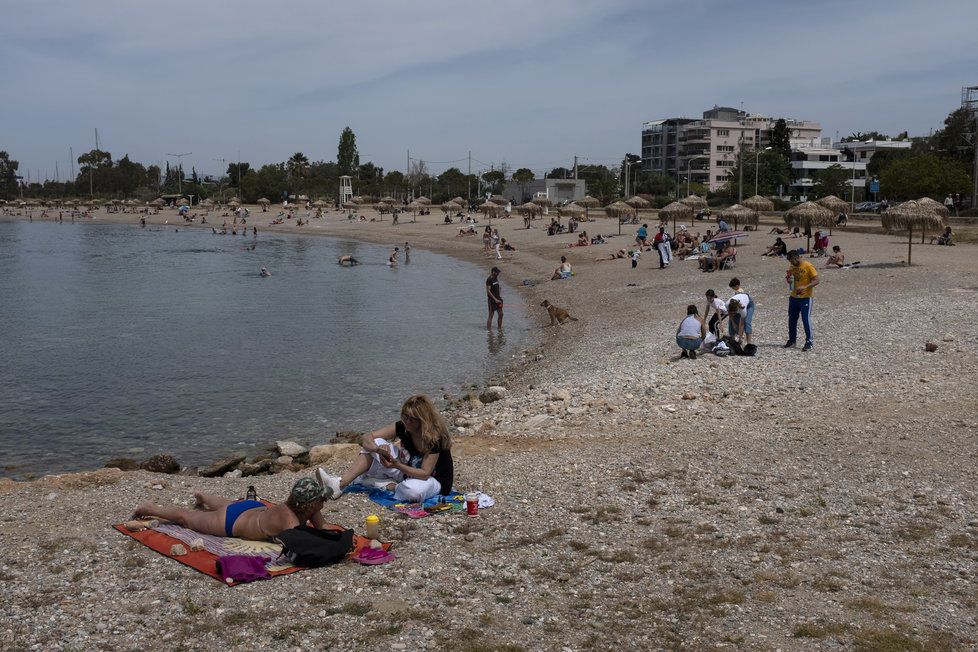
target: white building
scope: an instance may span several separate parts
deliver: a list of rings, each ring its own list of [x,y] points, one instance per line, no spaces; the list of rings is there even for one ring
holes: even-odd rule
[[[820,171],[833,166],[839,166],[851,173],[847,183],[856,188],[856,196],[861,200],[866,182],[866,168],[869,159],[859,160],[858,155],[854,157],[851,150],[844,151],[832,146],[829,138],[791,139],[791,158],[790,162],[793,180],[788,190],[788,195],[797,196],[803,201],[808,199],[814,185],[816,174]]]
[[[515,206],[526,202],[539,195],[546,195],[555,204],[582,199],[586,196],[586,183],[584,179],[535,179],[529,182],[523,187],[518,183],[511,180],[507,181],[502,194]]]

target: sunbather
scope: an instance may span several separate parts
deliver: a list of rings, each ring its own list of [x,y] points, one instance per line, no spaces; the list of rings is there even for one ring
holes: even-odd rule
[[[412,502],[420,502],[439,494],[446,495],[451,494],[454,477],[454,469],[451,451],[451,439],[446,423],[426,395],[415,395],[407,399],[401,409],[400,420],[363,436],[360,454],[352,467],[339,477],[328,474],[322,469],[318,469],[316,474],[320,482],[333,490],[332,497],[337,499],[348,485],[355,483],[394,491],[394,499]],[[399,439],[400,447],[392,444]]]
[[[193,494],[200,509],[192,510],[174,506],[161,506],[148,501],[139,505],[134,512],[134,517],[158,517],[198,532],[215,536],[236,537],[249,540],[262,541],[276,537],[283,531],[311,521],[314,527],[321,528],[326,524],[320,512],[325,501],[334,491],[313,478],[299,479],[294,485],[285,504],[268,505],[256,500],[231,500],[210,494],[198,493]]]

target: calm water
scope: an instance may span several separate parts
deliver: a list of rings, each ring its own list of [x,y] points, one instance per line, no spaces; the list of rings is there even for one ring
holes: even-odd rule
[[[0,470],[1,475],[93,468],[120,454],[141,459],[157,452],[172,452],[185,466],[206,463],[235,450],[253,452],[274,439],[295,438],[321,444],[336,430],[372,428],[395,419],[402,399],[419,390],[439,397],[441,386],[456,394],[460,383],[477,380],[509,358],[527,326],[511,288],[504,289],[508,304],[506,338],[486,335],[483,268],[415,249],[409,263],[392,269],[386,266],[386,247],[322,238],[260,235],[254,251],[252,237],[217,236],[205,231],[70,224],[0,222]],[[366,263],[355,268],[339,268],[336,259],[347,252]],[[262,264],[274,274],[269,279],[258,276]]]

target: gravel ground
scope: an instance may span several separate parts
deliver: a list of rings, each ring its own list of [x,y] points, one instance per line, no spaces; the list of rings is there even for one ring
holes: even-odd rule
[[[456,432],[457,486],[483,489],[499,502],[474,519],[459,515],[411,521],[384,512],[384,537],[395,542],[399,561],[372,569],[346,564],[229,589],[108,530],[140,501],[185,502],[196,489],[239,496],[253,482],[262,496],[283,497],[297,473],[243,479],[167,476],[110,470],[0,485],[0,581],[6,594],[1,610],[5,649],[322,649],[394,650],[801,649],[974,650],[978,642],[976,471],[978,412],[973,376],[978,356],[970,309],[976,303],[975,246],[914,247],[914,268],[899,266],[907,247],[900,237],[836,232],[832,242],[870,266],[859,270],[825,271],[815,301],[816,351],[784,350],[786,310],[783,286],[786,263],[757,256],[769,237],[756,235],[741,250],[736,274],[757,300],[755,357],[678,360],[672,336],[688,302],[702,306],[708,286],[725,296],[730,273],[702,274],[680,260],[662,272],[648,253],[635,271],[624,261],[594,263],[592,258],[628,245],[626,236],[588,249],[561,249],[572,236],[548,237],[508,221],[500,229],[520,250],[500,265],[507,281],[546,278],[562,252],[575,264],[576,277],[524,289],[521,296],[541,325],[509,371],[487,382],[508,388],[500,401],[452,400],[446,414]],[[481,242],[452,238],[457,229],[429,224],[328,224],[308,230],[432,249],[482,262]],[[328,505],[328,519],[360,528],[373,503],[353,494]],[[581,321],[544,328],[543,297],[569,310]],[[604,221],[587,225],[591,233],[611,227]]]

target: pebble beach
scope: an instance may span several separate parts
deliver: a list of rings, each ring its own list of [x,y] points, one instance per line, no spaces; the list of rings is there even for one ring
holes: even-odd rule
[[[252,206],[249,224],[260,231],[339,237],[445,253],[501,272],[531,315],[530,333],[506,370],[473,386],[454,388],[437,398],[453,431],[457,489],[485,491],[497,502],[474,519],[458,513],[414,521],[383,511],[382,538],[395,544],[397,562],[371,568],[345,563],[230,589],[111,530],[142,501],[188,504],[194,490],[243,498],[248,484],[272,501],[283,498],[294,481],[316,467],[237,479],[102,469],[23,482],[0,479],[0,577],[4,650],[144,649],[556,650],[752,649],[966,650],[978,646],[978,408],[973,377],[978,361],[972,309],[978,297],[974,243],[942,248],[917,242],[908,268],[906,235],[883,233],[876,221],[857,221],[830,237],[860,269],[823,270],[825,258],[813,259],[821,279],[814,300],[815,351],[786,348],[785,260],[760,257],[779,218],[770,215],[739,246],[736,269],[702,274],[694,262],[676,260],[662,271],[652,251],[633,270],[628,260],[594,261],[633,244],[635,227],[599,216],[579,228],[608,237],[606,245],[568,247],[577,235],[547,236],[540,219],[528,231],[519,217],[491,221],[517,250],[498,260],[484,253],[480,236],[456,237],[459,225],[441,225],[442,211],[411,220],[351,222],[334,210],[304,226],[268,226],[275,214]],[[734,275],[758,303],[753,327],[758,356],[681,359],[673,338],[688,303],[704,308],[707,288],[726,298]],[[375,505],[355,493],[327,504],[326,519],[359,530]],[[318,464],[338,473],[357,455],[357,447],[339,445]],[[147,217],[148,227],[196,228],[167,210]],[[578,321],[550,327],[543,299],[568,310]],[[138,224],[138,214],[99,212],[91,222]],[[569,280],[549,281],[563,254],[576,272]],[[327,444],[335,432],[309,433],[304,446]],[[472,287],[472,300],[484,305],[484,287]],[[212,211],[204,228],[221,225],[220,213]]]

